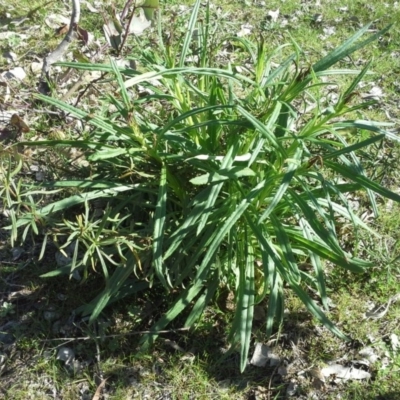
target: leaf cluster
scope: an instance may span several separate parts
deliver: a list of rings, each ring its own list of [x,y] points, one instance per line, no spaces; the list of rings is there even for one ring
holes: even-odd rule
[[[275,65],[285,45],[270,52],[262,38],[256,43],[243,38],[229,37],[217,45],[213,39],[209,8],[205,9],[205,17],[198,21],[201,1],[196,1],[181,47],[173,48],[163,41],[159,25],[159,53],[143,50],[140,70],[120,68],[112,58],[109,64],[61,63],[64,67],[103,72],[114,81],[118,90],[105,94],[102,100],[113,110],[106,113],[90,113],[53,98],[37,95],[40,99],[93,126],[91,133],[81,140],[23,143],[32,146],[74,146],[84,151],[91,171],[85,178],[48,182],[28,191],[24,196],[31,196],[33,190],[45,197],[49,189],[59,191],[60,199],[43,206],[15,210],[19,200],[9,198],[13,241],[17,239],[19,229],[38,231],[39,224],[46,237],[61,237],[60,250],[71,249],[70,262],[46,276],[83,272],[84,277],[99,267],[104,276],[104,287],[91,303],[81,307],[80,311],[94,319],[113,301],[144,289],[177,294],[169,309],[142,339],[143,346],[148,346],[171,321],[184,314],[186,327],[192,327],[223,287],[235,294],[236,307],[230,337],[240,348],[242,371],[245,367],[251,339],[254,307],[267,299],[266,332],[268,336],[283,317],[285,286],[298,296],[312,315],[338,336],[346,338],[321,310],[329,311],[325,274],[327,264],[360,273],[371,265],[342,247],[337,226],[345,221],[374,233],[355,213],[348,200],[348,193],[365,190],[375,211],[377,194],[400,202],[400,197],[367,177],[356,152],[384,139],[399,140],[385,129],[386,124],[351,118],[372,103],[351,102],[356,86],[367,74],[370,62],[360,71],[330,68],[341,60],[384,34],[388,27],[361,41],[369,26],[364,27],[336,49],[306,70],[300,68],[303,54],[295,42],[293,54]],[[218,65],[216,55],[225,41],[238,44],[251,60],[242,68]],[[330,75],[355,75],[351,84],[343,90],[335,103],[327,106],[322,99]],[[1,177],[6,184],[2,192],[8,195],[12,174]],[[310,295],[309,287],[318,293],[319,302]],[[299,268],[307,263],[311,269]],[[362,140],[356,133],[363,131]]]

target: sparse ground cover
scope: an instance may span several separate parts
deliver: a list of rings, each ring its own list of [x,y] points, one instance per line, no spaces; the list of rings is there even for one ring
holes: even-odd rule
[[[356,191],[347,199],[358,217],[379,233],[378,237],[345,221],[336,226],[338,239],[343,249],[373,264],[358,275],[324,262],[329,316],[338,328],[352,339],[346,342],[334,336],[313,317],[286,283],[281,286],[286,301],[281,323],[273,326],[272,336],[265,338],[269,295],[255,307],[249,354],[252,363],[240,374],[243,350],[239,341],[237,351],[228,352],[230,328],[235,322],[236,300],[232,282],[227,282],[192,330],[181,329],[187,316],[178,318],[168,325],[149,351],[140,351],[140,339],[171,306],[176,290],[167,296],[161,287],[125,298],[106,308],[94,324],[74,311],[103,291],[105,270],[96,253],[88,258],[89,269],[82,268],[70,279],[65,275],[44,279],[39,276],[60,269],[74,257],[74,249],[64,248],[70,259],[58,250],[65,242],[68,232],[89,232],[81,244],[89,243],[98,222],[84,215],[102,215],[108,203],[78,205],[68,211],[80,218],[49,219],[37,236],[23,229],[12,240],[14,232],[2,229],[0,239],[1,309],[0,396],[6,399],[128,399],[133,398],[188,399],[268,399],[289,397],[303,399],[397,399],[400,392],[399,310],[396,296],[399,292],[398,203],[376,196],[377,217],[366,192]],[[57,107],[34,99],[40,72],[38,64],[62,39],[55,33],[69,17],[69,3],[61,8],[59,2],[14,2],[0,2],[1,44],[1,73],[20,68],[27,74],[10,78],[2,74],[2,140],[0,149],[2,181],[15,184],[2,189],[0,225],[5,228],[13,217],[8,206],[23,191],[19,185],[45,183],[50,180],[95,178],[104,173],[104,179],[127,178],[130,184],[152,181],[159,167],[154,161],[140,173],[124,164],[98,170],[84,156],[85,149],[65,145],[65,140],[91,139],[94,117],[117,118],[119,102],[110,103],[106,93],[116,94],[120,88],[100,73],[53,67],[54,83],[51,87],[51,97],[79,107],[91,117],[80,119],[59,102]],[[221,68],[230,64],[235,73],[245,75],[253,66],[247,49],[258,50],[248,44],[264,41],[266,54],[276,51],[269,67],[273,70],[297,48],[300,62],[297,66],[300,75],[369,22],[374,21],[367,33],[372,34],[399,19],[399,5],[376,2],[280,2],[211,2],[208,24],[205,2],[200,8],[195,37],[209,28],[209,54]],[[93,36],[91,44],[73,43],[64,60],[82,62],[86,56],[91,62],[103,63],[109,56],[142,73],[151,64],[176,64],[192,10],[192,2],[162,2],[160,28],[166,50],[161,52],[157,27],[146,29],[140,37],[129,36],[119,57],[106,42],[103,31],[104,17],[111,14],[105,2],[82,4],[81,27]],[[399,27],[395,25],[378,40],[343,59],[335,67],[361,70],[370,59],[373,74],[364,76],[351,99],[354,104],[375,99],[377,103],[351,113],[350,118],[394,123],[386,129],[396,136],[399,112],[397,73],[399,69]],[[358,155],[368,176],[396,193],[398,189],[399,149],[396,141],[380,140],[361,150]],[[137,245],[133,253],[142,259],[142,269],[135,271],[140,276],[147,271],[152,232],[145,224],[146,207],[132,217],[140,222],[118,231],[121,223],[116,215],[112,219],[102,248],[107,249],[114,231],[128,235]],[[136,93],[136,107],[142,97],[154,96],[155,101],[143,103],[143,115],[156,125],[166,116],[177,118],[188,111],[183,95],[175,111],[153,81],[150,88],[143,83]],[[310,88],[308,97],[296,105],[314,110],[316,101],[329,114],[331,106],[355,78],[353,74],[329,77],[329,84]],[[53,194],[34,193],[20,203],[43,207],[63,197],[56,187]],[[350,129],[344,139],[353,145],[371,136],[363,129]],[[309,165],[328,180],[332,176],[321,159],[310,156]],[[308,295],[320,304],[320,293],[312,279],[303,283]],[[149,204],[161,194],[156,184],[152,191],[134,201]],[[191,41],[187,62],[195,64],[203,59]],[[16,113],[30,126],[26,133],[17,123],[10,125],[10,116]],[[301,110],[296,130],[307,124],[313,112]],[[147,137],[142,138],[127,115],[123,115],[137,135],[135,141],[145,145]],[[31,146],[35,142],[48,139],[61,141],[42,147]],[[256,115],[263,107],[249,99],[242,106],[251,104]],[[201,100],[209,88],[205,85],[194,90]],[[300,270],[310,277],[310,263],[305,259]],[[243,94],[237,87],[235,94],[239,98],[247,96],[249,88],[243,85]],[[71,186],[69,195],[79,194],[79,188]],[[225,96],[215,89],[215,95],[222,102]],[[17,141],[26,143],[18,148],[9,146]],[[46,228],[53,231],[45,244]],[[122,10],[123,2],[115,2],[115,9]],[[112,253],[104,250],[104,260]],[[278,46],[293,43],[277,51]]]

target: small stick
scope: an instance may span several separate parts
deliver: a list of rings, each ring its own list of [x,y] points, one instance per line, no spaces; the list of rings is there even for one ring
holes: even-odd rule
[[[155,335],[174,332],[181,331],[187,331],[191,328],[186,327],[188,328],[181,328],[168,330],[154,331],[140,331],[118,334],[107,335],[101,336],[90,336],[71,338],[62,338],[44,339],[38,340],[41,342],[62,341],[66,341],[70,342],[75,341],[84,341],[92,339],[96,339],[111,338],[127,336],[145,334],[155,334]]]
[[[129,11],[129,8],[133,0],[128,0],[125,5],[122,13],[121,14],[120,19],[121,17],[121,22],[125,19]]]
[[[118,50],[118,54],[121,54],[121,52],[124,46],[126,41],[129,34],[130,27],[134,16],[136,11],[136,7],[134,7],[131,13],[128,24],[126,26],[123,38],[122,37],[122,42],[119,49]],[[129,3],[128,1],[127,5]],[[124,11],[125,13],[125,8]]]
[[[50,66],[54,63],[58,61],[66,51],[72,41],[75,39],[76,35],[75,31],[79,22],[80,16],[80,0],[72,0],[72,12],[70,24],[69,29],[66,35],[62,41],[53,52],[52,52],[44,59],[42,71],[42,79],[44,80],[49,78],[49,74]]]
[[[270,400],[271,396],[272,386],[272,381],[277,370],[279,366],[279,363],[274,369],[271,376],[270,377],[267,392],[267,399]]]

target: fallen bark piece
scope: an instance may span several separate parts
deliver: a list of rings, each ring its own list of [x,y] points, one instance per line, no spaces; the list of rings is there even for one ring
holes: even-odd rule
[[[333,364],[328,366],[321,369],[321,373],[324,377],[328,377],[334,374],[338,378],[346,380],[352,379],[357,380],[367,379],[371,378],[371,374],[369,372],[359,369],[351,367],[346,367],[339,364]]]

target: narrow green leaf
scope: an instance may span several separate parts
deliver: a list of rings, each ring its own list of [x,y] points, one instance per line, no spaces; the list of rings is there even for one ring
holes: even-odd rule
[[[197,229],[197,236],[201,232],[207,223],[208,219],[212,212],[212,208],[214,205],[223,186],[223,183],[219,183],[212,186],[210,193],[205,205],[205,209],[200,218],[199,223]],[[230,168],[234,161],[234,158],[237,154],[239,143],[236,141],[235,145],[230,147],[221,163],[221,170],[225,169]]]
[[[397,202],[400,202],[400,195],[389,190],[377,183],[360,174],[353,169],[343,165],[327,160],[324,164],[341,175],[361,185],[365,189],[369,189],[385,197]]]
[[[228,169],[222,170],[218,170],[218,172],[204,174],[190,180],[193,185],[202,185],[214,183],[223,181],[228,180],[236,180],[242,177],[249,176],[256,176],[255,172],[251,169],[247,167],[243,167],[237,166],[239,167],[235,167]]]
[[[125,282],[133,272],[136,265],[136,259],[132,254],[128,254],[127,261],[125,266],[118,266],[112,275],[107,282],[106,287],[92,302],[80,308],[79,311],[86,315],[90,314],[89,322],[91,323],[96,320],[105,307],[106,307],[115,294],[120,290]]]
[[[350,85],[341,97],[341,102],[346,102],[348,99],[356,89],[358,85],[364,77],[367,72],[371,66],[372,60],[369,60],[365,66],[356,78],[352,81]]]
[[[345,147],[339,150],[335,150],[331,151],[323,156],[323,160],[330,159],[334,158],[333,159],[337,158],[341,155],[348,154],[355,151],[368,146],[374,143],[382,140],[386,135],[384,134],[379,134],[381,135],[372,136],[372,137],[360,142]],[[323,143],[322,146],[324,147]]]
[[[249,226],[255,235],[259,243],[263,250],[268,256],[272,261],[274,265],[278,270],[283,280],[288,281],[290,280],[290,276],[287,271],[285,266],[282,262],[275,249],[270,237],[266,231],[262,230],[262,225],[254,222],[249,212],[245,212],[244,215]]]
[[[352,211],[350,207],[345,207],[332,201],[326,200],[328,199],[318,198],[318,203],[323,207],[332,207],[333,211],[344,217],[348,220],[353,222],[356,227],[360,227],[366,230],[370,233],[377,238],[379,238],[382,236],[374,230],[360,218],[354,213]],[[346,199],[341,199],[344,200]]]
[[[199,268],[197,274],[198,277],[202,272],[209,264],[211,260],[221,243],[224,238],[228,233],[233,226],[237,221],[243,214],[249,206],[254,198],[261,192],[264,186],[265,181],[261,181],[257,186],[253,188],[247,196],[242,200],[228,217],[223,225],[218,231],[214,240],[209,247]]]
[[[174,304],[150,329],[151,333],[145,334],[142,338],[140,342],[142,350],[147,349],[155,341],[158,336],[157,332],[163,329],[174,319],[187,307],[188,307],[193,300],[199,293],[203,287],[203,283],[204,275],[202,275],[192,282],[190,287],[183,291]]]
[[[280,102],[276,102],[275,106],[272,113],[269,117],[267,122],[265,126],[265,129],[269,132],[273,132],[274,129],[278,119],[279,119],[281,112],[282,104],[284,104]],[[259,139],[252,153],[251,159],[250,160],[248,164],[249,167],[256,161],[258,157],[260,152],[264,149],[265,140],[267,140],[267,136],[263,135],[262,134],[262,138]],[[277,130],[280,127],[276,127]]]
[[[111,65],[102,63],[92,63],[70,62],[58,62],[53,64],[55,65],[53,66],[58,66],[75,69],[80,70],[94,71],[105,72],[113,72]],[[122,73],[137,75],[141,73],[137,71],[132,69],[127,69],[124,67],[120,67],[120,69]]]
[[[259,220],[259,223],[263,222],[267,218],[268,218],[271,213],[279,203],[286,192],[298,167],[302,152],[299,147],[296,151],[293,161],[288,159],[288,166],[284,175],[281,183],[273,198],[265,211],[264,211]]]
[[[92,115],[84,111],[74,107],[57,99],[46,96],[39,94],[33,95],[40,100],[50,104],[69,113],[73,116],[80,119],[90,121],[91,124],[100,128],[106,132],[113,134],[124,136],[129,139],[129,130],[121,128],[111,123],[104,120],[97,116]]]
[[[92,154],[88,157],[89,162],[90,161],[96,161],[108,159],[117,157],[121,155],[124,155],[128,153],[128,149],[122,148],[115,148],[113,149],[103,149]]]
[[[365,269],[373,266],[373,263],[358,259],[359,258],[353,257],[351,258],[344,255],[335,253],[335,252],[324,244],[316,241],[314,237],[312,241],[305,238],[297,232],[291,231],[287,233],[293,237],[293,242],[295,242],[297,248],[308,250],[327,260],[352,272],[359,273],[365,272]]]
[[[126,89],[122,75],[116,63],[112,57],[110,57],[110,64],[115,75],[118,84],[122,99],[124,103],[127,112],[129,112],[131,108],[131,104],[129,95]]]
[[[384,135],[390,139],[398,142],[400,141],[400,137],[398,134],[381,129],[380,127],[389,127],[395,125],[392,123],[386,123],[373,121],[359,120],[346,120],[348,121],[336,122],[331,125],[336,129],[338,128],[343,129],[348,129],[351,131],[358,129],[365,130]]]
[[[72,196],[55,202],[43,207],[34,214],[27,214],[23,217],[18,219],[16,223],[16,227],[20,227],[28,224],[35,218],[41,218],[46,216],[52,213],[65,210],[71,207],[85,202],[103,197],[107,197],[114,196],[118,193],[130,190],[140,185],[126,185],[124,186],[120,186],[110,189],[98,190],[91,192]],[[3,229],[11,229],[11,227],[9,226]]]
[[[24,141],[18,142],[18,145],[35,146],[42,146],[56,147],[60,146],[65,147],[74,147],[86,149],[90,149],[95,150],[100,148],[105,150],[108,149],[112,150],[114,147],[110,145],[103,143],[99,143],[98,141],[90,140],[39,140],[37,141]]]
[[[181,113],[173,119],[171,120],[160,130],[159,135],[162,137],[173,128],[176,129],[180,122],[191,118],[197,115],[207,113],[212,113],[218,111],[222,111],[231,109],[235,108],[231,105],[211,105],[205,107],[193,108],[188,111]],[[195,129],[199,128],[203,126],[208,126],[210,123],[210,121],[203,122],[190,126],[191,129]],[[226,124],[237,124],[237,121],[226,121]],[[188,127],[184,126],[181,130],[185,132],[187,131]],[[225,121],[217,121],[218,125]],[[179,132],[179,130],[176,131]]]
[[[197,222],[203,213],[205,209],[207,200],[209,198],[212,188],[210,185],[197,195],[193,201],[194,205],[189,214],[184,221],[172,234],[168,241],[168,247],[164,255],[164,260],[168,259],[177,249],[181,244],[184,239],[187,235],[192,234],[196,235]]]
[[[274,214],[270,214],[270,218],[274,229],[276,234],[277,247],[281,249],[282,254],[282,258],[287,266],[287,272],[290,277],[290,281],[297,282],[301,281],[300,274],[288,236],[287,235],[284,226]]]
[[[319,292],[323,306],[327,310],[329,309],[328,304],[326,289],[325,281],[325,277],[322,264],[319,256],[316,254],[310,251],[309,254],[310,259],[315,271]],[[312,233],[306,224],[303,223],[303,219],[300,219],[299,223],[303,230],[304,237],[311,241],[312,241]]]
[[[179,67],[183,67],[186,61],[186,59],[190,44],[192,41],[198,14],[201,3],[201,0],[196,0],[196,1],[191,12],[191,14],[188,25],[182,49],[181,54],[178,65]]]
[[[167,290],[169,289],[169,285],[168,285],[164,275],[163,262],[163,246],[165,226],[166,211],[167,193],[167,173],[165,165],[163,165],[161,171],[160,183],[159,187],[159,191],[156,208],[154,219],[154,230],[153,235],[154,239],[153,246],[153,260],[156,274],[162,284]]]
[[[181,68],[177,67],[177,68],[166,69],[157,71],[147,72],[133,78],[127,80],[125,83],[126,88],[131,87],[143,82],[156,78],[160,76],[169,77],[174,77],[181,74],[188,74],[210,76],[216,77],[225,78],[238,82],[245,82],[253,86],[255,85],[254,81],[247,77],[243,75],[235,73],[224,69],[212,68],[207,68],[185,67]]]
[[[317,72],[325,70],[335,64],[339,61],[348,56],[359,49],[374,41],[387,32],[391,27],[390,25],[372,35],[367,39],[359,43],[354,44],[361,36],[367,32],[371,25],[371,23],[362,28],[340,46],[316,63],[312,67],[313,71]]]
[[[244,265],[240,267],[240,271],[238,293],[238,304],[237,309],[239,313],[240,351],[240,369],[242,373],[246,367],[248,354],[250,346],[254,311],[254,293],[255,289],[254,284],[254,253],[250,238],[246,236],[246,247]]]
[[[71,266],[72,265],[67,265],[60,268],[52,270],[47,273],[43,274],[40,275],[41,278],[49,278],[58,276],[62,275],[66,275],[70,274]]]
[[[266,77],[264,79],[261,85],[262,88],[265,88],[273,83],[274,79],[280,75],[292,65],[296,57],[296,54],[292,54],[275,69]]]
[[[302,196],[295,191],[290,189],[289,192],[294,201],[294,204],[300,208],[308,223],[311,228],[320,238],[324,242],[338,254],[344,253],[336,237],[336,234],[331,222],[326,216],[323,209],[319,205],[318,201],[308,189],[307,184],[302,184],[304,192],[308,195],[308,199],[304,200]],[[315,211],[317,210],[319,216],[324,220],[326,227],[316,218]],[[312,209],[308,202],[309,200],[314,207]]]
[[[359,159],[355,153],[356,152],[350,152],[349,154],[351,158],[353,161],[353,165],[350,164],[347,159],[343,154],[339,158],[344,164],[348,166],[352,166],[360,175],[365,176],[365,172],[363,167]],[[378,209],[375,198],[375,194],[372,190],[367,188],[366,190],[375,216],[377,217],[379,213],[378,214]],[[340,135],[336,135],[339,141],[345,145],[347,147],[349,146],[348,145],[344,137]]]
[[[40,184],[40,187],[69,188],[88,189],[112,189],[120,187],[126,187],[126,185],[119,184],[115,182],[99,180],[93,181],[95,180],[60,180],[62,181],[45,182]],[[140,190],[140,185],[135,187],[130,187],[131,189]],[[145,187],[141,188],[146,191]]]
[[[210,276],[209,283],[202,294],[198,299],[193,307],[191,312],[185,322],[184,327],[190,327],[200,318],[209,302],[211,301],[215,293],[218,288],[220,283],[217,270]]]
[[[285,153],[283,149],[277,141],[274,134],[269,127],[265,125],[258,119],[241,106],[237,106],[237,109],[241,115],[243,115],[254,127],[256,129],[264,136],[273,147],[280,150],[283,154]],[[282,105],[280,102],[278,102],[274,111],[279,115],[279,112]]]
[[[290,112],[292,111],[292,107],[287,103],[283,103],[281,112],[280,113],[279,118],[277,121],[277,125],[275,133],[276,137],[279,138],[283,137],[287,132],[289,129],[289,122]]]
[[[279,320],[284,315],[279,316],[280,305],[283,301],[282,296],[282,281],[278,273],[278,270],[274,266],[273,260],[269,256],[264,262],[263,260],[265,274],[267,278],[270,289],[266,319],[266,335],[268,339],[272,334],[273,324],[275,319]],[[266,253],[264,249],[262,253]]]
[[[193,276],[193,271],[203,257],[206,247],[207,249],[214,239],[217,233],[217,227],[221,222],[217,220],[209,224],[201,236],[191,235],[189,231],[186,236],[190,240],[186,240],[183,245],[179,247],[179,252],[177,252],[176,262],[174,259],[174,265],[179,266],[182,261],[184,264],[183,268],[178,270],[177,276],[175,279],[175,286],[181,285],[184,280],[190,276]],[[186,255],[191,251],[190,259],[188,260]],[[193,253],[193,248],[198,249]]]
[[[295,283],[291,283],[290,286],[310,312],[312,315],[334,334],[343,340],[347,341],[350,339],[340,331],[326,316],[322,311],[310,297],[301,287],[300,285]]]

